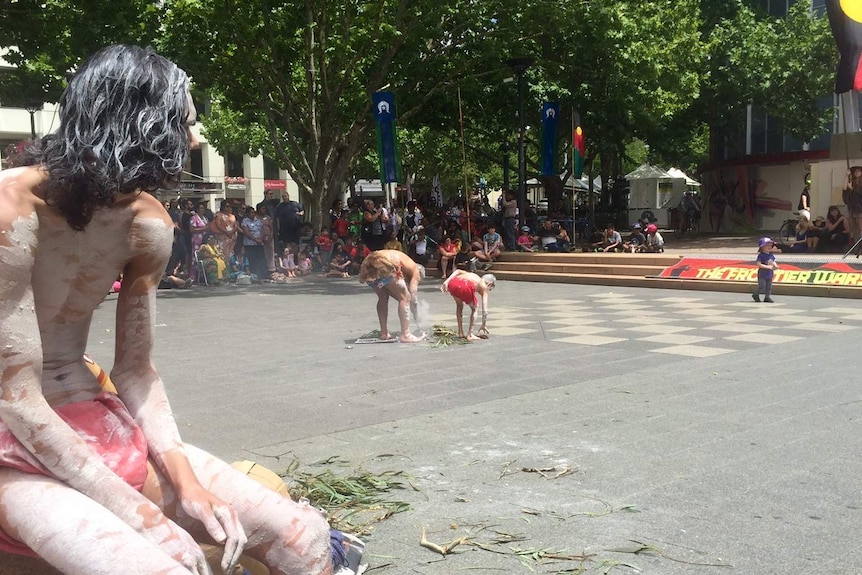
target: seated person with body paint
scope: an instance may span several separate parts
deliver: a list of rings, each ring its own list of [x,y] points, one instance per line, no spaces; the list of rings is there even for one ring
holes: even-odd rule
[[[332,559],[339,555],[323,515],[310,505],[282,496],[181,439],[162,381],[153,363],[156,290],[171,253],[174,223],[151,191],[176,188],[196,137],[190,128],[196,117],[186,73],[151,49],[111,45],[80,66],[59,101],[59,130],[28,148],[18,167],[0,172],[0,340],[3,349],[0,364],[0,551],[39,557],[66,575],[125,573],[180,575],[212,573],[197,540],[222,544],[221,570],[230,574],[244,552],[266,565],[271,574],[326,575],[347,568]],[[116,303],[116,356],[111,375],[117,394],[104,392],[83,359],[92,316],[120,272],[124,282]]]

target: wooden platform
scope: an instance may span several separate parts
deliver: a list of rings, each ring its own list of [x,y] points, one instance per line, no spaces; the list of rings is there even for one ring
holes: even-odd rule
[[[753,284],[730,281],[717,281],[656,277],[666,268],[674,265],[682,259],[683,255],[673,254],[571,253],[534,253],[506,252],[495,262],[490,270],[499,280],[656,288],[701,291],[721,291],[738,293],[752,292]],[[862,289],[856,287],[792,284],[775,284],[772,292],[777,295],[792,295],[862,299]],[[697,257],[709,257],[699,253]]]

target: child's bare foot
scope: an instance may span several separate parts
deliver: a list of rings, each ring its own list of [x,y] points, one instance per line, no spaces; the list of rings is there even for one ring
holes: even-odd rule
[[[477,341],[481,339],[480,337],[475,335],[476,334],[469,333],[466,339],[469,341]]]
[[[400,343],[415,343],[420,342],[425,340],[425,333],[420,337],[415,336],[410,333],[402,334],[400,338]]]
[[[394,339],[392,335],[387,332],[385,333],[381,333],[379,339],[383,341]]]

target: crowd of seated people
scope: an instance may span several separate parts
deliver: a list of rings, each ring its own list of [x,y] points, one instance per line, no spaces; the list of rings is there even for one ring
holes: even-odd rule
[[[775,244],[782,253],[838,253],[846,251],[850,245],[852,235],[850,219],[842,213],[840,208],[836,205],[832,205],[828,209],[826,217],[816,217],[813,222],[804,214],[799,215],[795,229],[795,236],[790,242]]]
[[[302,225],[299,242],[280,243],[272,215],[280,203],[269,194],[258,206],[250,206],[239,200],[223,199],[215,213],[189,199],[164,203],[175,225],[174,251],[163,285],[178,288],[195,284],[213,286],[232,284],[244,285],[267,282],[284,283],[317,273],[326,277],[343,278],[357,275],[365,257],[375,248],[403,251],[418,263],[438,268],[440,274],[447,275],[457,268],[476,271],[489,269],[506,248],[501,212],[492,208],[485,199],[472,202],[469,206],[458,198],[437,209],[426,208],[412,200],[403,207],[389,208],[378,201],[366,198],[333,201],[325,225],[316,234],[308,223]],[[571,251],[572,243],[566,227],[549,216],[540,223],[518,227],[515,244],[519,251]]]

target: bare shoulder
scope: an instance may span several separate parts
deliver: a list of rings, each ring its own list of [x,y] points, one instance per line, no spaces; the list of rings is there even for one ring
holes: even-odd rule
[[[25,167],[6,170],[0,172],[0,229],[7,230],[11,229],[13,223],[21,218],[29,218],[34,215],[38,207],[44,204],[37,190],[45,178],[44,173],[40,169],[33,167]]]
[[[173,222],[160,201],[151,194],[141,192],[126,200],[133,212],[133,219],[129,230],[131,246],[133,253],[144,255],[152,255],[169,254],[173,240]]]

